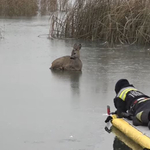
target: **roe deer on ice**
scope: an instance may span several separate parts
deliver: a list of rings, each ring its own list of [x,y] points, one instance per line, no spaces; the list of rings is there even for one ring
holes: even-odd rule
[[[51,65],[50,69],[55,70],[68,70],[77,71],[81,71],[82,69],[82,63],[80,59],[80,54],[81,44],[74,44],[73,51],[72,49],[71,56],[65,56],[58,58],[52,62],[52,67]]]

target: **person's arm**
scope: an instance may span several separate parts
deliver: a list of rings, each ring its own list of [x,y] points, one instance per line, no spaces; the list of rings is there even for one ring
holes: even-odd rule
[[[116,113],[118,116],[119,117],[123,117],[122,113],[126,112],[126,105],[125,101],[124,101],[118,97],[115,97],[114,100],[114,104],[117,110]]]

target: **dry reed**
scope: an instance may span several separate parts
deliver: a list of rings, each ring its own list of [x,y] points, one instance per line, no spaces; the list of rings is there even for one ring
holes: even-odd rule
[[[51,36],[62,38],[79,38],[95,40],[100,40],[107,41],[111,44],[116,43],[139,43],[141,44],[150,43],[150,0],[130,0],[132,1],[126,0],[112,0],[114,1],[106,0],[76,0],[71,10],[69,10],[65,13],[57,14],[51,16],[51,25],[50,32]]]
[[[38,8],[37,4],[37,0],[0,0],[0,15],[3,16],[31,16],[36,15]]]
[[[68,7],[68,1],[70,0],[0,0],[0,15],[3,16],[32,16],[36,15],[38,10],[41,12],[41,15],[44,15],[51,12],[56,12],[57,10],[64,11],[64,10],[66,11]]]
[[[58,7],[58,3],[57,0],[41,0],[41,14],[44,15],[48,13],[49,12],[53,12],[57,11]]]
[[[59,8],[57,8],[61,11],[67,11],[69,7],[69,0],[60,0],[58,1],[59,5]]]

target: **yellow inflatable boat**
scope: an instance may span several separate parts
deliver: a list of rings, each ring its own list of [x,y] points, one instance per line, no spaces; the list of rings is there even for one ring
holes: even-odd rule
[[[149,131],[148,127],[142,126],[136,126],[132,125],[132,121],[128,120],[124,118],[117,118],[117,116],[115,115],[111,115],[112,118],[111,122],[112,126],[113,126],[123,133],[125,135],[136,143],[145,150],[149,150],[150,148],[150,129]],[[136,149],[136,148],[131,147],[132,149],[141,150],[141,148]],[[112,131],[116,133],[116,130],[113,129]],[[136,144],[132,144],[132,146],[134,145]]]
[[[116,127],[112,126],[111,128],[111,132],[115,134],[116,136],[114,140],[114,146],[115,144],[116,137],[118,138],[117,142],[119,140],[125,144],[123,145],[125,145],[133,150],[143,150],[143,149],[140,145],[136,143],[128,137],[118,129]],[[116,145],[118,146],[118,142]],[[119,145],[122,146],[122,144]],[[119,148],[121,148],[120,146]]]

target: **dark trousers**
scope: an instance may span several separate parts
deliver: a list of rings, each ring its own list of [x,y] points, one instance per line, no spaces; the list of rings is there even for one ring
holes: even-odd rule
[[[147,126],[149,121],[150,121],[150,100],[146,100],[146,101],[136,104],[135,109],[134,107],[135,114],[133,118],[133,123],[135,126],[142,125]]]

